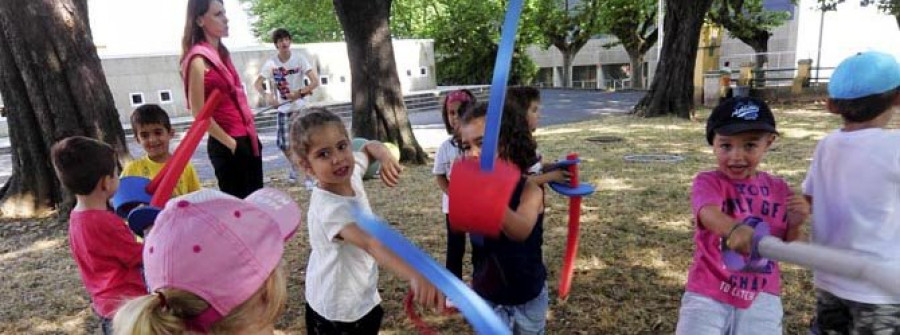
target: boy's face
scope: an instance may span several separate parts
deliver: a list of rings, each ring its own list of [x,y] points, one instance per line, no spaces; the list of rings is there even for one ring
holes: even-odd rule
[[[462,143],[462,149],[466,157],[479,157],[481,153],[481,149],[485,128],[485,117],[480,117],[460,126],[459,130],[461,143]]]
[[[526,117],[530,131],[534,132],[537,129],[540,115],[540,101],[532,101],[529,106]]]
[[[320,185],[325,189],[329,185],[348,185],[353,172],[355,162],[352,150],[351,142],[342,126],[334,125],[327,125],[311,130],[309,148],[305,158],[300,163],[308,173],[316,177]]]
[[[283,53],[285,52],[289,53],[292,41],[291,38],[284,37],[284,38],[279,39],[275,44],[278,51]]]
[[[715,134],[713,140],[713,150],[717,160],[718,166],[718,170],[731,179],[745,179],[754,176],[757,168],[768,149],[774,141],[776,135],[766,132],[755,132],[746,132],[730,135],[725,135]]]
[[[169,144],[175,133],[161,124],[135,124],[135,137],[137,141],[148,155],[150,159],[158,163],[165,162],[169,156]]]

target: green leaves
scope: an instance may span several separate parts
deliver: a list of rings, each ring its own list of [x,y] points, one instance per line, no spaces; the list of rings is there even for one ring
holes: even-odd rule
[[[723,27],[728,30],[730,36],[738,39],[752,47],[756,52],[765,52],[767,48],[767,43],[773,29],[783,24],[789,19],[790,14],[786,12],[768,11],[763,6],[763,0],[715,0],[712,5],[707,15],[710,21]]]
[[[392,0],[391,29],[393,38],[431,38],[435,40],[438,84],[481,84],[490,82],[503,18],[508,0]],[[293,33],[295,43],[301,43],[343,40],[343,32],[335,14],[332,0],[240,0],[249,6],[248,12],[257,19],[253,25],[255,33],[264,40],[269,41],[268,32],[277,27],[284,27]],[[524,52],[525,46],[536,43],[540,40],[542,26],[535,25],[534,16],[537,4],[545,0],[527,0],[517,38],[511,76],[511,80],[516,83],[528,83],[537,72],[537,68]]]

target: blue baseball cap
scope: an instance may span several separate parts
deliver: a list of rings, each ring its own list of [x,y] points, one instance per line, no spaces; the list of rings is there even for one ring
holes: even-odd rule
[[[856,54],[842,61],[832,74],[828,88],[830,98],[837,99],[855,99],[871,95],[884,93],[893,89],[900,87],[900,64],[894,56],[886,53],[875,51],[869,51]]]

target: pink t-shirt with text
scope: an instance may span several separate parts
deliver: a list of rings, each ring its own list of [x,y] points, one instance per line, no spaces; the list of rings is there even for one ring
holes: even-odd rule
[[[696,245],[693,262],[689,270],[686,291],[703,295],[738,308],[748,308],[759,293],[763,292],[780,296],[780,270],[776,262],[772,267],[772,272],[768,274],[730,271],[724,266],[720,249],[721,237],[700,224],[699,213],[700,209],[709,205],[717,206],[724,213],[740,221],[748,217],[756,217],[770,225],[772,235],[783,239],[787,229],[787,203],[793,192],[784,180],[759,171],[755,177],[739,180],[730,179],[718,171],[706,171],[697,175],[693,182],[691,197],[693,214],[697,223],[694,238]]]

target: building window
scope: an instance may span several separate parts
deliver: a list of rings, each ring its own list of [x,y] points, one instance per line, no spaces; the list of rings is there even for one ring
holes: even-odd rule
[[[144,98],[143,93],[137,92],[139,93],[131,93],[130,96],[131,106],[139,106],[144,104]]]
[[[340,82],[342,83],[346,82],[346,80],[345,76],[341,76],[340,78]]]
[[[419,70],[419,75],[423,77],[429,76],[428,75],[428,68],[424,66],[421,66]]]
[[[410,77],[412,76],[412,71],[408,69],[406,72],[407,76]]]
[[[327,76],[320,76],[320,78],[319,79],[322,86],[327,86],[329,82],[329,77]]]
[[[172,94],[170,90],[159,90],[158,93],[159,101],[161,104],[165,104],[172,103]]]

